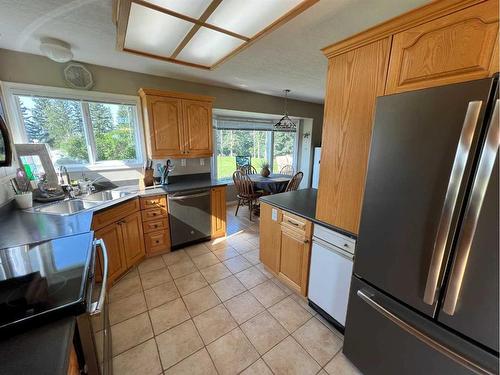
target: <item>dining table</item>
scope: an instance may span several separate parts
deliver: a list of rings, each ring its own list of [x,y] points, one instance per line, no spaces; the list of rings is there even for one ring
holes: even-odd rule
[[[252,182],[256,190],[262,190],[269,194],[275,194],[279,193],[284,192],[286,188],[288,183],[292,178],[292,176],[283,174],[270,174],[267,178],[259,174],[248,174],[248,176]]]

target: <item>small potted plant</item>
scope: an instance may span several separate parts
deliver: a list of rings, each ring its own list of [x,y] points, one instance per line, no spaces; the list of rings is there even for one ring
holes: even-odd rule
[[[261,168],[261,175],[264,177],[268,177],[271,173],[269,167],[269,163],[265,162],[266,163],[262,163]]]

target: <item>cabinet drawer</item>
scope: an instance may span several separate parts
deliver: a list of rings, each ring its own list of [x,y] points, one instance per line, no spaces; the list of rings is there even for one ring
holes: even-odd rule
[[[141,197],[140,199],[141,210],[156,208],[165,208],[167,207],[167,203],[166,196],[164,195],[155,195],[157,196]]]
[[[305,235],[306,230],[307,228],[308,222],[307,220],[303,218],[284,211],[283,214],[282,218],[281,225],[289,230],[297,232],[298,234]]]
[[[154,209],[150,209],[142,211],[142,220],[143,222],[153,220],[157,220],[159,219],[167,216],[167,212],[166,209],[162,208],[158,208]]]
[[[161,230],[168,230],[169,227],[167,218],[164,218],[160,220],[154,220],[143,222],[143,227],[144,233],[148,233]]]
[[[123,218],[139,210],[139,201],[136,197],[135,199],[125,202],[96,213],[93,217],[92,225],[92,229],[95,230],[102,228]]]
[[[170,247],[170,238],[169,234],[167,230],[160,230],[162,231],[153,232],[145,234],[144,237],[145,237],[146,251],[148,255],[159,252],[168,250]]]

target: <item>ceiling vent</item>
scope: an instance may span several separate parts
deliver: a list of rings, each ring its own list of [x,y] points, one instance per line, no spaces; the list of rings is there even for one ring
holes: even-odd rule
[[[93,87],[94,83],[93,78],[91,73],[84,65],[76,63],[70,63],[65,67],[64,72],[64,76],[66,81],[72,88],[84,90],[89,90]]]

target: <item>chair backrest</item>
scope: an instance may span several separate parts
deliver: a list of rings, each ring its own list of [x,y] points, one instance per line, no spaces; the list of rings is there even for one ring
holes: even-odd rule
[[[301,172],[299,172],[295,174],[289,182],[287,186],[285,191],[293,191],[297,190],[303,177],[303,173]]]
[[[255,168],[251,165],[245,165],[238,168],[242,173],[247,174],[257,174],[257,172]]]
[[[294,170],[292,165],[286,165],[282,167],[280,171],[280,174],[288,175],[292,175],[294,174]]]
[[[233,179],[238,195],[242,197],[246,197],[253,196],[254,194],[253,184],[248,175],[239,170],[238,170],[233,173]]]
[[[240,155],[235,157],[236,165],[236,169],[240,169],[242,166],[246,166],[251,165],[251,156],[242,156]]]

